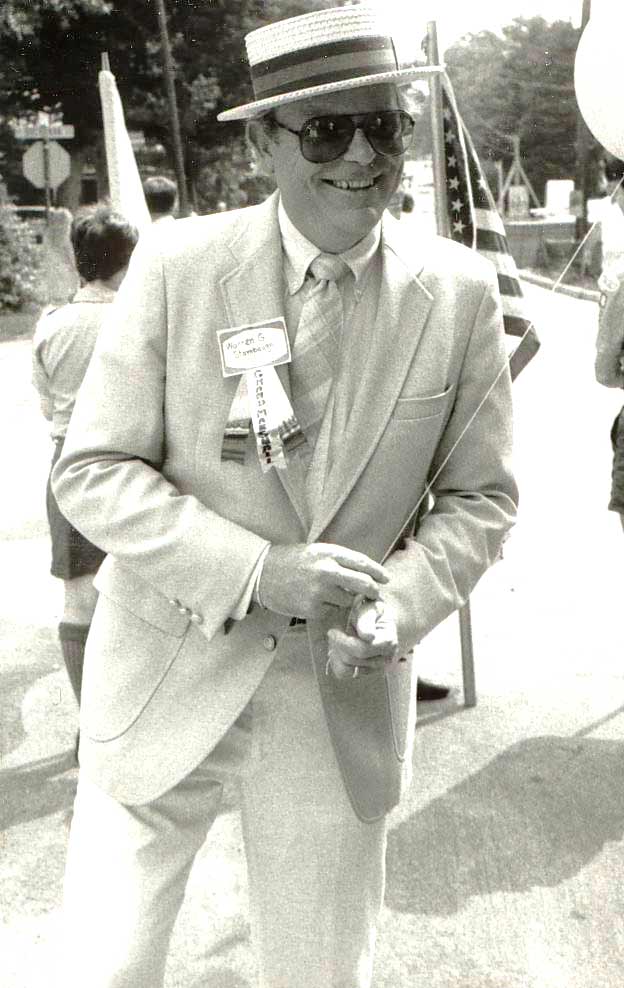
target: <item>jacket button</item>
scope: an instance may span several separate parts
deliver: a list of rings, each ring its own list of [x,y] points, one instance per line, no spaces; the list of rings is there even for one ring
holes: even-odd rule
[[[268,651],[272,651],[276,648],[277,642],[276,638],[272,635],[266,635],[263,640],[263,647]]]

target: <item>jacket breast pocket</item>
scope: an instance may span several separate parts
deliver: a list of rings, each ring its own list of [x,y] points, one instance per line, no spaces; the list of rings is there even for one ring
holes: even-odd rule
[[[392,415],[393,420],[414,420],[432,418],[439,416],[447,409],[455,386],[451,385],[442,392],[431,395],[399,397]]]
[[[93,740],[108,741],[120,736],[136,721],[162,683],[183,645],[190,622],[188,617],[181,614],[167,599],[127,570],[108,566],[96,579],[99,596],[87,643],[81,702],[81,730]]]

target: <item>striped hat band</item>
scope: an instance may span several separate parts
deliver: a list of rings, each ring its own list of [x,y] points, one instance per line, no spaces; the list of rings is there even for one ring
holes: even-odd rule
[[[254,98],[251,102],[219,112],[218,119],[222,121],[252,119],[287,103],[377,84],[404,85],[417,78],[423,79],[441,71],[441,67],[414,63],[400,68],[392,38],[392,28],[384,11],[378,6],[367,2],[315,11],[268,24],[249,33],[245,40],[253,87]]]
[[[259,100],[295,92],[311,87],[336,83],[355,77],[364,78],[386,72],[396,72],[399,68],[392,38],[388,36],[371,36],[327,42],[274,57],[250,66],[255,99]]]

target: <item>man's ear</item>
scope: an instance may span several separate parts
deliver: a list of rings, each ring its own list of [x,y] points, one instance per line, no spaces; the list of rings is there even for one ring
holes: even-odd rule
[[[251,149],[254,162],[259,172],[269,177],[274,176],[274,168],[271,137],[264,122],[260,120],[251,120],[247,122],[246,135],[248,144]]]

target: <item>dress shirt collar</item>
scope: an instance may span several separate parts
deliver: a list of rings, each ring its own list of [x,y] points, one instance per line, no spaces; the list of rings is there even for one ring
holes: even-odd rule
[[[323,252],[313,244],[297,229],[288,216],[280,198],[278,208],[278,218],[283,248],[288,263],[285,266],[285,275],[289,294],[294,295],[302,286],[311,262]],[[381,234],[381,223],[378,223],[361,241],[339,255],[354,274],[356,285],[360,282],[379,246]]]
[[[78,289],[71,302],[78,303],[82,302],[97,303],[108,303],[114,300],[116,292],[101,281],[97,280],[91,282],[87,282]]]

